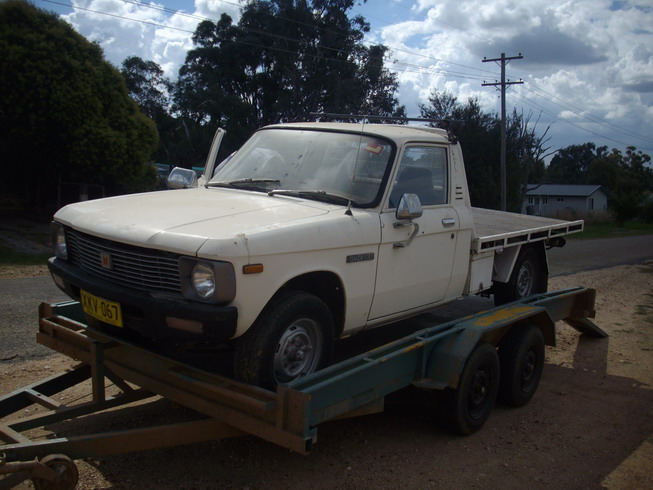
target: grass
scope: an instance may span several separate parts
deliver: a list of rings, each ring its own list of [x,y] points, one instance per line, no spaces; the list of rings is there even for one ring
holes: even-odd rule
[[[628,222],[622,227],[617,227],[614,223],[608,222],[606,223],[586,223],[585,228],[583,232],[570,235],[566,238],[573,239],[589,239],[602,238],[623,237],[650,234],[653,234],[653,223]]]
[[[52,253],[36,254],[20,252],[5,246],[0,246],[0,265],[5,266],[20,266],[41,265],[45,265]]]

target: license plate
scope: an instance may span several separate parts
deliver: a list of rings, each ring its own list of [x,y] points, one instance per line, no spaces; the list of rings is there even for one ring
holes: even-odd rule
[[[91,294],[83,290],[80,290],[82,308],[84,312],[93,317],[106,323],[123,328],[123,322],[121,308],[120,304]]]

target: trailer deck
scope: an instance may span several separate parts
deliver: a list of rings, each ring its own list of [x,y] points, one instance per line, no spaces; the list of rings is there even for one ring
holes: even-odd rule
[[[75,488],[76,470],[73,459],[106,455],[250,434],[303,454],[309,453],[317,440],[318,425],[324,421],[382,411],[385,396],[411,384],[424,389],[456,389],[470,352],[482,341],[494,344],[514,326],[527,323],[539,327],[547,344],[555,345],[555,321],[562,320],[581,332],[600,337],[607,335],[588,319],[594,316],[595,290],[578,287],[529,297],[525,300],[427,328],[329,367],[271,391],[237,382],[227,377],[200,369],[89,328],[83,323],[79,303],[41,304],[37,342],[81,362],[75,369],[0,397],[0,474],[29,470],[38,489],[56,481],[63,488]],[[64,420],[74,423],[76,417],[126,405],[158,395],[196,411],[198,419],[168,425],[78,436],[32,440],[24,434],[28,430]],[[90,402],[67,406],[56,399],[57,393],[86,380],[91,380],[93,398]],[[46,411],[30,417],[18,417],[19,413],[33,403],[44,407]],[[106,390],[107,379],[120,389],[120,394],[108,396]]]

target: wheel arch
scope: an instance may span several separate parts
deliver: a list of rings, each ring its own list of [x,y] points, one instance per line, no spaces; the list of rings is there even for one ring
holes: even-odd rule
[[[301,275],[287,281],[270,300],[268,304],[276,300],[280,295],[284,294],[288,291],[295,290],[303,291],[314,295],[322,300],[331,311],[333,318],[335,330],[334,334],[337,339],[344,329],[345,313],[346,306],[345,299],[344,286],[340,278],[335,273],[328,271],[313,271]]]
[[[547,256],[544,241],[539,241],[508,248],[504,250],[503,254],[495,257],[495,271],[492,279],[494,283],[508,283],[518,258],[522,250],[531,249],[535,251],[542,271],[548,277],[549,271]],[[544,284],[539,284],[540,287],[547,286]]]
[[[417,386],[428,388],[444,389],[448,387],[454,389],[458,387],[461,375],[469,356],[480,343],[487,343],[497,348],[504,337],[511,329],[530,324],[536,326],[543,333],[545,345],[555,346],[555,324],[546,311],[541,311],[524,318],[504,325],[498,325],[494,328],[486,329],[475,328],[465,329],[437,343],[428,356],[425,367],[424,378],[413,383]]]

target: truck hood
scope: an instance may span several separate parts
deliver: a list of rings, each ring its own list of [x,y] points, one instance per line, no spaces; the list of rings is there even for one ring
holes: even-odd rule
[[[55,220],[85,233],[120,242],[194,256],[207,239],[234,242],[259,231],[279,228],[296,220],[310,220],[327,213],[336,206],[313,201],[300,200],[283,196],[269,196],[257,192],[223,189],[201,189],[173,190],[107,198],[68,205],[56,213]]]

